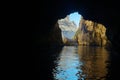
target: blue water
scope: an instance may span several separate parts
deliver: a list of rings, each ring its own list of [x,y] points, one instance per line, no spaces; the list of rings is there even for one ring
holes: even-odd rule
[[[52,74],[53,72],[54,80],[106,80],[106,79],[108,76],[108,71],[109,71],[107,67],[110,65],[109,56],[109,50],[108,52],[105,48],[101,47],[97,47],[81,46],[77,46],[79,47],[73,46],[64,46],[62,50],[59,54],[59,55],[54,62],[55,64],[55,69],[54,67]]]

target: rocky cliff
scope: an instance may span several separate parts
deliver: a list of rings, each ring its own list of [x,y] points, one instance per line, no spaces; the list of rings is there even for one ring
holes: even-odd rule
[[[58,20],[58,22],[59,26],[62,31],[71,31],[75,32],[77,29],[77,25],[72,21],[70,21],[69,16],[70,15],[67,16],[63,19]]]
[[[104,46],[108,44],[109,42],[106,35],[106,29],[104,25],[88,20],[85,20],[82,18],[79,24],[79,27],[74,37],[74,38],[78,43],[80,45],[89,45],[100,46]]]
[[[72,21],[70,21],[69,16],[67,16],[63,19],[58,20],[58,23],[60,28],[62,32],[61,31],[63,43],[67,45],[73,45],[74,43],[73,38],[77,30],[77,25]]]

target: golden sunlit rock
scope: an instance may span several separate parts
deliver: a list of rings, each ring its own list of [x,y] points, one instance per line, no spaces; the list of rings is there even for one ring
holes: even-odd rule
[[[92,45],[99,46],[103,46],[107,45],[108,41],[109,42],[106,35],[106,29],[104,25],[88,20],[84,20],[82,17],[82,20],[80,22],[79,27],[74,37],[75,40],[77,40],[79,45]]]

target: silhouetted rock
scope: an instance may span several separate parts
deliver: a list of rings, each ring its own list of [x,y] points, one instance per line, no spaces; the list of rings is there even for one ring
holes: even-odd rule
[[[52,46],[53,45],[63,45],[62,37],[61,32],[61,28],[60,30],[59,25],[60,24],[56,23],[54,28],[51,30],[49,40]]]

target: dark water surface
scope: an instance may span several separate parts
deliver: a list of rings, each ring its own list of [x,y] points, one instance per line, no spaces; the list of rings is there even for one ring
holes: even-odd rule
[[[110,67],[111,63],[110,51],[107,50],[103,47],[97,47],[81,46],[76,46],[78,47],[72,46],[64,46],[62,50],[59,54],[54,61],[54,63],[55,67],[54,67],[52,72],[53,76],[53,79],[56,80],[111,80],[109,79],[114,80],[111,75],[112,75],[110,71],[111,71],[109,67]]]
[[[116,52],[112,50],[109,50],[109,51],[103,47],[99,47],[81,46],[64,46],[64,47],[59,49],[55,47],[56,48],[51,49],[47,48],[41,48],[41,51],[38,51],[34,50],[39,54],[34,54],[33,63],[32,67],[33,67],[34,72],[32,74],[34,80],[120,80],[120,53]]]

